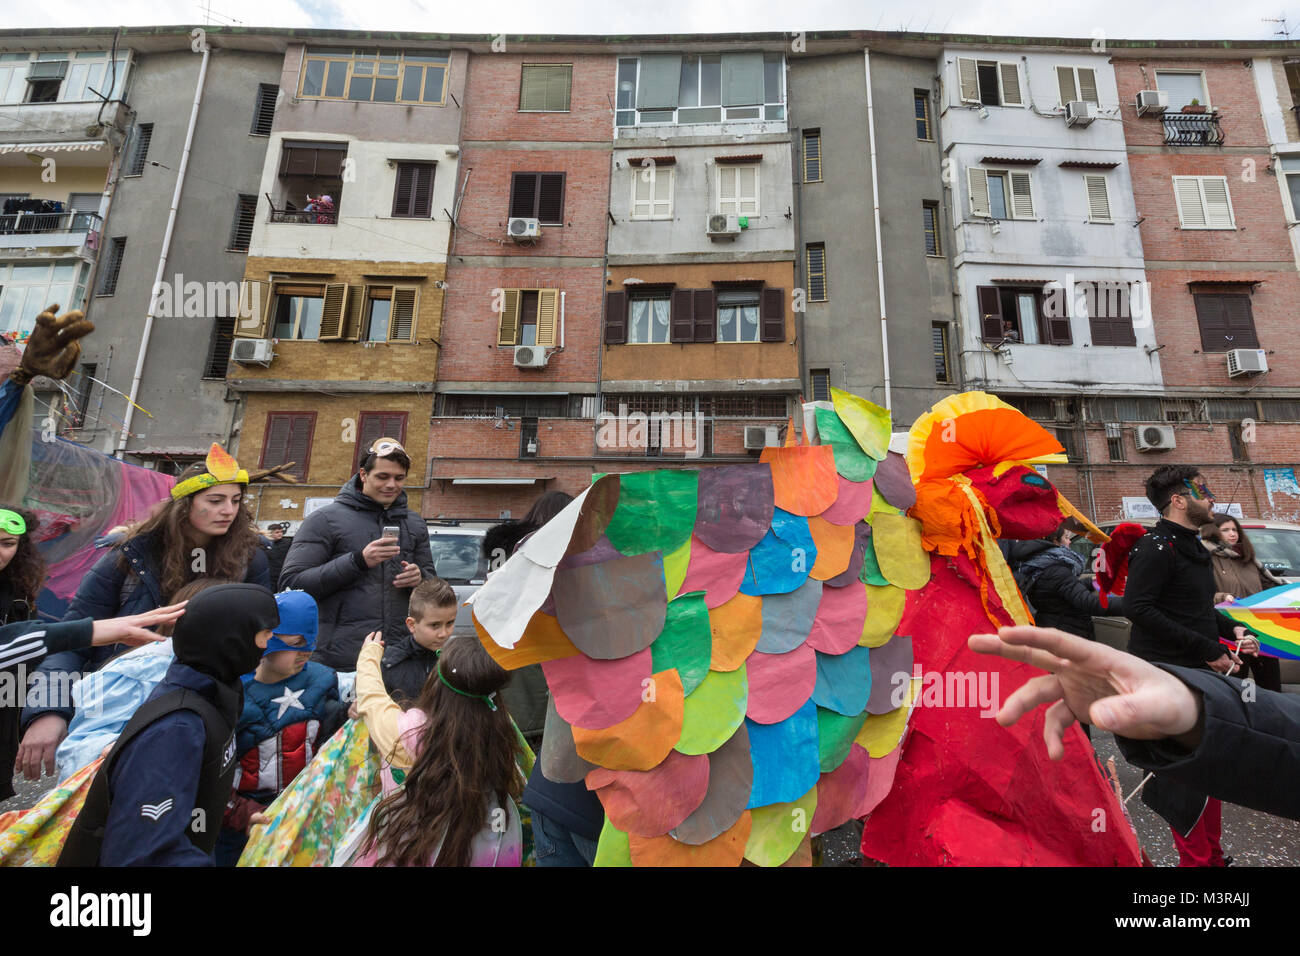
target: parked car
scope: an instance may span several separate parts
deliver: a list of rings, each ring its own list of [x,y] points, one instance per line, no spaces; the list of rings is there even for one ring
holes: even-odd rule
[[[464,602],[486,581],[488,562],[482,554],[482,544],[485,528],[452,523],[429,521],[430,544],[435,570],[438,576],[452,585],[457,597],[458,609],[453,633],[472,635],[474,631],[469,607],[464,606]]]

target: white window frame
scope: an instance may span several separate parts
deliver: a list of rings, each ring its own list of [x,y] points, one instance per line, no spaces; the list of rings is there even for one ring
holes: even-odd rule
[[[967,167],[968,193],[971,217],[992,221],[1036,221],[1038,217],[1034,202],[1034,191],[1031,171],[1026,170],[988,169],[977,166]],[[1004,220],[992,215],[991,200],[987,186],[987,179],[990,175],[1003,178],[1007,216]],[[1029,186],[1029,215],[1018,214],[1012,191],[1012,179],[1013,175],[1024,175]],[[983,188],[985,212],[981,213],[976,206],[976,187],[972,177],[974,173],[981,173],[985,180]]]
[[[671,166],[632,166],[630,219],[637,221],[659,221],[673,219],[675,179],[675,168]],[[638,185],[643,182],[648,182],[650,189],[650,200],[637,199]],[[667,200],[656,198],[660,183],[666,181]],[[666,205],[667,209],[656,212],[656,207]]]
[[[1159,84],[1161,75],[1194,75],[1199,77],[1202,92],[1202,96],[1196,97],[1209,112],[1212,108],[1208,92],[1208,86],[1204,70],[1198,70],[1158,69],[1154,71],[1157,89],[1161,89]]]
[[[722,214],[744,216],[759,216],[761,212],[760,194],[761,195],[760,163],[744,164],[717,164],[715,213]],[[752,169],[754,174],[754,191],[752,197],[740,195],[739,187],[740,181],[740,170]],[[736,195],[731,198],[724,198],[722,184],[724,170],[735,170]],[[741,203],[752,201],[754,209],[741,211]],[[724,209],[724,204],[732,205],[732,209]]]
[[[1008,61],[981,59],[977,57],[965,57],[957,56],[956,61],[958,98],[960,102],[986,106],[992,104],[983,104],[980,95],[978,69],[981,64],[995,64],[998,80],[999,107],[1018,108],[1025,108],[1025,85],[1021,78],[1018,61]],[[961,87],[961,64],[964,59],[975,63],[976,94],[972,99],[963,95]],[[1007,103],[1003,76],[1005,67],[1010,67],[1016,71],[1019,102]]]
[[[1292,225],[1300,221],[1300,212],[1292,198],[1288,177],[1293,176],[1300,177],[1300,153],[1284,154],[1278,154],[1278,169],[1280,176],[1282,190],[1285,196],[1289,211],[1289,221]],[[1288,170],[1285,165],[1289,161],[1297,162],[1297,168],[1293,170]]]
[[[1176,175],[1171,177],[1175,203],[1181,229],[1194,230],[1233,231],[1237,229],[1228,183],[1226,176],[1194,176]],[[1224,193],[1228,209],[1229,224],[1225,225],[1214,225],[1210,224],[1208,205],[1205,192],[1205,182],[1209,180],[1217,180],[1223,183]],[[1184,216],[1184,211],[1179,192],[1179,181],[1194,181],[1197,185],[1200,204],[1199,208],[1203,224],[1188,224]]]
[[[1109,185],[1107,177],[1100,173],[1085,173],[1082,177],[1084,189],[1084,198],[1088,221],[1092,223],[1113,224],[1113,211],[1109,194]],[[1095,218],[1092,213],[1092,199],[1089,184],[1089,180],[1097,180],[1101,183],[1106,205],[1107,216],[1103,218]]]
[[[627,301],[627,345],[659,345],[672,343],[671,334],[672,310],[671,293],[651,295],[629,295]],[[650,339],[646,341],[639,341],[633,338],[633,327],[632,309],[636,302],[647,302],[648,316],[650,327]],[[655,315],[653,301],[666,301],[668,309],[668,324],[664,327],[662,341],[656,341],[654,334]]]
[[[1090,102],[1094,105],[1100,107],[1100,91],[1098,81],[1098,70],[1093,67],[1072,66],[1064,64],[1058,64],[1055,69],[1059,70],[1066,69],[1072,72],[1075,91],[1081,101]],[[1079,75],[1080,70],[1089,70],[1093,75],[1093,88],[1096,98],[1092,100],[1084,99],[1082,86]],[[1054,71],[1053,75],[1057,77],[1058,98],[1060,94],[1059,75]],[[1059,105],[1063,110],[1067,104],[1063,100]]]

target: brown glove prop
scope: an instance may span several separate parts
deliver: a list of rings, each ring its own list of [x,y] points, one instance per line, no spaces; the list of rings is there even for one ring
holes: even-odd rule
[[[10,373],[10,378],[19,385],[27,385],[36,375],[44,375],[54,379],[63,379],[73,370],[82,351],[78,340],[94,330],[93,323],[85,319],[82,310],[73,310],[59,317],[60,304],[54,304],[39,315],[24,352],[20,365]]]

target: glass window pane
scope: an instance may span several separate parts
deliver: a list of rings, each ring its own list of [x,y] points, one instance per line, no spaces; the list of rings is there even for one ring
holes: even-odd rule
[[[706,106],[721,105],[721,56],[707,56],[701,58],[701,71],[700,106]]]
[[[272,333],[273,338],[292,338],[294,318],[297,311],[297,297],[281,295],[277,298],[275,318]]]
[[[990,203],[990,209],[992,217],[998,219],[1007,219],[1007,210],[1005,192],[1005,179],[1001,176],[990,175],[987,180]]]
[[[758,341],[759,337],[758,312],[757,306],[748,306],[738,310],[741,316],[740,341]]]
[[[630,304],[629,317],[629,342],[636,344],[650,342],[649,333],[650,301],[645,299],[633,299]]]
[[[11,281],[15,283],[21,283],[25,284],[48,281],[50,274],[50,265],[46,263],[39,264],[15,264],[12,268]]]
[[[721,307],[718,314],[718,341],[737,342],[737,309],[733,307]]]
[[[617,87],[617,98],[616,102],[618,109],[632,109],[635,101],[637,61],[633,60],[620,60],[618,68]]]
[[[635,115],[633,110],[621,110],[616,113],[616,125],[620,127],[629,127],[635,125]]]
[[[390,79],[386,78],[379,78],[375,80],[374,95],[374,101],[379,102],[395,102],[397,97],[397,92],[398,80],[395,78]]]
[[[783,103],[781,85],[782,76],[781,63],[781,56],[769,56],[764,61],[764,102],[770,104]]]
[[[53,280],[57,282],[70,282],[74,277],[77,267],[75,263],[57,263],[54,268]]]
[[[419,66],[406,66],[404,70],[401,97],[403,101],[419,102],[424,70]]]
[[[1017,298],[1017,309],[1021,334],[1021,342],[1025,344],[1038,344],[1039,340],[1035,304],[1035,297],[1033,293],[1018,293]]]
[[[12,287],[7,287],[0,295],[0,331],[12,332],[17,329],[18,306],[21,295],[19,291]]]
[[[399,65],[395,58],[382,60],[378,65],[378,76],[385,77],[397,77],[399,74]]]
[[[1286,180],[1292,202],[1293,218],[1300,219],[1300,174],[1286,175]]]
[[[369,78],[358,77],[354,76],[351,81],[349,86],[348,99],[356,101],[370,101],[372,93],[373,80]]]
[[[85,98],[85,90],[89,68],[89,64],[73,64],[70,68],[65,86],[64,101],[78,101]]]
[[[305,67],[302,91],[304,96],[317,96],[321,95],[326,65],[324,61],[308,59]]]
[[[702,107],[700,108],[691,108],[679,110],[678,115],[678,123],[692,123],[721,122],[721,107]]]
[[[1169,73],[1157,71],[1157,88],[1169,93],[1169,110],[1178,111],[1190,103],[1193,98],[1198,99],[1202,104],[1206,101],[1201,74]]]
[[[423,98],[423,102],[442,103],[444,96],[444,85],[445,67],[439,66],[431,66],[426,68],[425,84]]]
[[[353,72],[354,76],[373,76],[375,71],[375,62],[372,60],[356,60],[353,65]]]
[[[368,339],[372,341],[387,341],[388,331],[391,308],[391,299],[370,299],[370,317],[368,333]]]
[[[323,298],[317,297],[308,297],[301,300],[303,304],[298,338],[314,340],[319,337],[323,308]]]
[[[695,56],[685,55],[682,58],[681,75],[679,91],[679,106],[686,107],[699,106],[699,58]]]
[[[656,343],[668,343],[670,338],[670,300],[667,296],[653,300],[653,310],[652,341]]]
[[[347,71],[347,64],[343,62],[329,62],[324,93],[326,97],[342,98],[344,94]]]
[[[765,107],[765,119],[771,121],[775,120],[778,121],[784,119],[784,106],[776,106],[770,105]]]

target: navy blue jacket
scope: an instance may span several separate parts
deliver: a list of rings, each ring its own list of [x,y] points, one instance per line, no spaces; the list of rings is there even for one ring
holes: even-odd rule
[[[143,613],[164,605],[158,569],[149,537],[142,536],[130,540],[101,557],[83,578],[64,618],[68,621],[89,617],[98,620]],[[36,687],[68,687],[70,682],[51,676],[63,673],[91,673],[128,648],[124,643],[49,654],[35,672],[47,675]],[[70,723],[75,711],[70,698],[66,700],[31,700],[22,713],[22,728],[24,732],[33,720],[47,713],[57,713]],[[256,548],[243,581],[270,588],[267,556],[264,549]],[[130,570],[124,570],[119,563],[119,554],[126,557]]]
[[[195,846],[187,833],[195,805],[206,737],[202,718],[193,711],[181,710],[158,719],[127,745],[118,757],[109,780],[111,803],[100,859],[100,866],[213,866],[213,858]],[[216,681],[184,664],[174,662],[149,699],[187,687],[216,703]],[[208,827],[220,827],[221,819],[205,821]],[[157,819],[144,815],[147,808]]]

